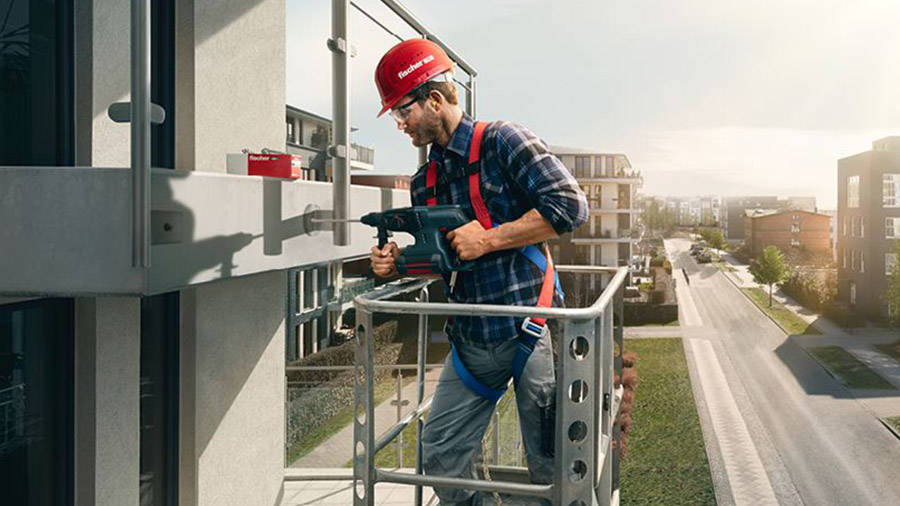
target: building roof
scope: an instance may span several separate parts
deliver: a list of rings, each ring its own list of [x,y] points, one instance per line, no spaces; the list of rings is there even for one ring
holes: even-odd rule
[[[802,213],[820,216],[831,217],[831,215],[825,213],[794,209],[745,209],[745,216],[752,218],[759,218],[789,213],[793,214]]]
[[[331,119],[306,110],[301,109],[293,106],[289,104],[286,104],[287,111],[295,114],[299,116],[304,116],[310,119],[316,120],[327,123],[329,126],[333,123]],[[358,131],[358,128],[351,126],[351,131]]]

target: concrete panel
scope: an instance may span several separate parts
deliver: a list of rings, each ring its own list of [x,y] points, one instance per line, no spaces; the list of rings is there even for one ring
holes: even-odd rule
[[[131,211],[130,172],[124,169],[45,168],[0,168],[0,254],[6,261],[0,263],[0,293],[8,295],[139,293],[143,283],[143,271],[131,268]]]
[[[76,434],[75,443],[76,465],[76,504],[106,506],[137,505],[139,501],[140,439],[140,299],[135,297],[76,299],[75,327],[76,331]]]
[[[228,2],[217,0],[194,0],[194,29],[195,37],[194,82],[195,170],[224,173],[226,153],[239,153],[244,147],[255,151],[264,148],[283,150],[285,142],[285,6],[283,0],[239,0]]]
[[[193,304],[196,312],[183,318],[193,320],[194,358],[194,448],[196,467],[196,496],[198,505],[273,505],[278,501],[282,486],[284,450],[284,336],[283,314],[286,282],[284,273],[267,273],[239,279],[216,282],[196,288]]]
[[[365,255],[375,242],[375,230],[360,224],[351,225],[351,246],[334,247],[330,232],[305,233],[302,216],[309,205],[331,210],[331,185],[327,183],[279,180],[259,177],[162,170],[153,171],[152,206],[153,236],[158,243],[151,247],[151,269],[147,272],[131,267],[131,235],[130,174],[129,169],[0,167],[0,250],[0,256],[11,261],[0,263],[0,296],[52,295],[139,294],[160,293],[210,281]],[[407,190],[393,190],[389,199],[380,188],[351,186],[351,215],[357,216],[389,204],[397,208],[410,204]],[[400,245],[411,242],[405,234],[396,237]]]
[[[125,102],[130,100],[130,9],[131,3],[118,0],[93,0],[92,50],[92,112],[91,165],[99,167],[117,167],[130,165],[130,125],[126,123],[114,123],[108,116],[106,111],[109,105],[115,102]]]

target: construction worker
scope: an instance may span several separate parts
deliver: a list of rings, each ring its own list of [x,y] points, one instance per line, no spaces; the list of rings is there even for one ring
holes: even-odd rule
[[[544,241],[577,228],[588,219],[587,200],[572,175],[539,138],[524,127],[508,122],[478,123],[461,111],[452,77],[453,63],[439,46],[427,40],[415,39],[398,43],[383,56],[376,69],[375,78],[382,102],[381,114],[388,112],[416,147],[431,146],[428,160],[411,179],[411,200],[414,205],[459,204],[473,220],[446,235],[460,259],[476,261],[475,269],[459,273],[455,280],[445,275],[450,302],[548,307],[563,305],[563,296]],[[452,346],[438,383],[423,435],[425,474],[464,478],[476,478],[474,463],[480,458],[482,440],[492,414],[511,377],[514,381],[519,417],[531,482],[544,484],[552,482],[555,409],[555,377],[550,334],[544,319],[460,315],[450,318],[445,329]],[[395,259],[401,253],[394,242],[381,249],[372,247],[371,262],[375,274],[385,278],[396,274]],[[442,505],[481,504],[485,495],[467,490],[435,487]]]

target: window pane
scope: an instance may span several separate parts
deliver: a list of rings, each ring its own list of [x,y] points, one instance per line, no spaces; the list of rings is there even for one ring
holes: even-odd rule
[[[72,504],[73,416],[73,305],[71,299],[42,299],[19,304],[0,306],[0,492],[3,504],[27,505]]]
[[[141,299],[140,417],[140,506],[166,506],[176,504],[177,478],[178,337],[179,305],[178,291]]]
[[[847,206],[852,208],[859,207],[859,176],[849,176],[847,179]]]
[[[74,86],[72,76],[73,55],[72,50],[72,2],[45,0],[13,0],[0,3],[0,58],[0,165],[39,166],[74,165],[74,146],[72,106]]]

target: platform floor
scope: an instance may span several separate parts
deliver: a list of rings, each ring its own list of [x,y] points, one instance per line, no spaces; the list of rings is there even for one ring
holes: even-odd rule
[[[325,506],[347,506],[353,504],[353,484],[351,480],[329,481],[312,480],[308,481],[284,481],[284,492],[280,506],[320,505]],[[414,494],[415,490],[413,486],[389,483],[378,483],[375,488],[375,504],[379,506],[409,506],[414,504]],[[350,470],[345,468],[324,468],[314,469],[291,468],[285,470],[286,476],[302,474],[331,475],[350,474]],[[423,491],[423,504],[437,503],[433,491],[426,487]],[[415,472],[411,469],[401,469],[400,472]]]

